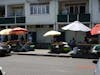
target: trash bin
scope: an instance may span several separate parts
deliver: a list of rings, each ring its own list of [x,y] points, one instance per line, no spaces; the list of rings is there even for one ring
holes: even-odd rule
[[[73,49],[73,53],[76,54],[78,50],[78,47],[74,47]]]

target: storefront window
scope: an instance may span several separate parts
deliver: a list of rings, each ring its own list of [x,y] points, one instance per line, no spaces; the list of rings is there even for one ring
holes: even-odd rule
[[[30,14],[49,14],[49,4],[47,3],[43,4],[31,4],[30,7]]]

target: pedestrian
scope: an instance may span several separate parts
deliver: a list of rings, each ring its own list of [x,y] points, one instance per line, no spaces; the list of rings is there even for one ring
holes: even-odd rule
[[[32,36],[30,34],[28,38],[29,42],[32,42]]]
[[[89,43],[89,39],[86,35],[84,38],[84,42]]]
[[[0,36],[0,42],[3,42],[4,37],[1,35]]]
[[[74,39],[70,40],[69,45],[73,51],[74,46],[75,48],[76,46],[76,40],[73,38]]]

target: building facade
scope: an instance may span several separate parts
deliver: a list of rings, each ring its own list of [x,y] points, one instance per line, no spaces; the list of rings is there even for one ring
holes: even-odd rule
[[[0,30],[4,29],[5,28],[10,28],[19,26],[22,27],[27,28],[29,30],[29,34],[28,34],[25,36],[23,36],[28,38],[28,36],[30,33],[33,39],[33,42],[40,43],[50,43],[52,38],[51,37],[45,38],[47,37],[43,37],[43,34],[49,30],[53,30],[54,29],[62,32],[62,35],[60,36],[62,40],[62,41],[66,41],[68,42],[73,36],[74,38],[74,32],[68,31],[64,31],[60,28],[72,22],[77,20],[83,23],[89,27],[93,27],[95,24],[100,23],[100,18],[99,20],[100,14],[100,0],[67,0],[4,0],[0,0]],[[87,34],[83,32],[79,32],[78,34],[79,42],[83,40],[86,35]]]

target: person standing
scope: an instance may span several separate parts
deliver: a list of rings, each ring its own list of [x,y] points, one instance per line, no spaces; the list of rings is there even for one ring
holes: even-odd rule
[[[32,38],[31,33],[28,38],[29,42],[32,42]]]
[[[3,42],[4,37],[1,35],[0,38],[0,42]]]
[[[73,38],[74,39],[70,40],[69,45],[73,51],[74,46],[75,48],[76,46],[76,40]]]
[[[68,10],[65,6],[62,11],[63,16],[64,15],[67,15],[68,14]]]

